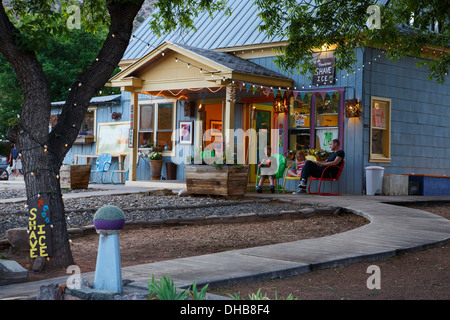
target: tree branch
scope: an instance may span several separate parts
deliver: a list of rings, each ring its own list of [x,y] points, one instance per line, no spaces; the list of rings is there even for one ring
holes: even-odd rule
[[[48,115],[40,112],[22,112],[21,119],[28,123],[42,123],[49,117],[50,109],[50,92],[44,72],[38,60],[34,51],[24,49],[15,42],[21,32],[10,22],[3,5],[4,4],[0,3],[0,51],[5,57],[11,65],[20,81],[23,94],[23,106],[28,106],[32,107],[35,101],[43,101],[48,109]]]
[[[137,1],[106,1],[107,7],[111,20],[109,32],[97,57],[85,71],[79,74],[77,80],[72,86],[57,124],[53,129],[50,138],[57,148],[62,151],[62,160],[67,152],[65,145],[67,142],[70,146],[76,138],[80,127],[90,102],[95,93],[107,82],[120,62],[127,47],[132,33],[133,23],[135,17],[143,4],[144,0]]]

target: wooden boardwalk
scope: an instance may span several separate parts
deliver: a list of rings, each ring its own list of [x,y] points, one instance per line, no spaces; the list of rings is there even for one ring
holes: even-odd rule
[[[284,194],[264,194],[259,196],[266,198],[275,197],[303,204],[321,204],[344,208],[368,219],[370,223],[359,228],[326,237],[258,247],[158,262],[122,268],[122,278],[135,281],[126,290],[147,289],[147,282],[153,275],[157,278],[168,273],[177,286],[183,288],[191,285],[194,281],[199,285],[209,284],[209,288],[246,281],[257,281],[296,275],[314,270],[342,265],[360,261],[373,261],[407,252],[422,250],[450,242],[450,220],[424,211],[385,203],[383,202],[450,201],[450,196],[438,197],[392,197],[346,196],[332,197],[306,195],[300,196]],[[46,283],[65,283],[66,277],[40,282],[19,284],[0,287],[0,299],[11,297],[31,297],[36,295],[40,286]],[[94,272],[81,275],[93,283]]]
[[[320,203],[345,208],[368,219],[370,224],[346,232],[325,237],[264,246],[160,262],[124,268],[124,278],[133,279],[139,284],[140,279],[150,279],[153,273],[157,279],[162,274],[169,274],[176,284],[181,287],[190,286],[195,279],[197,284],[207,284],[211,287],[226,285],[242,281],[256,281],[301,274],[309,271],[362,261],[370,261],[424,249],[450,242],[450,220],[421,210],[381,203],[380,198],[372,200],[367,197],[344,197],[302,196],[281,195],[281,198],[293,199],[294,196],[302,203]],[[417,200],[428,200],[422,197]],[[398,196],[393,199],[399,201]],[[408,197],[410,202],[414,200]]]

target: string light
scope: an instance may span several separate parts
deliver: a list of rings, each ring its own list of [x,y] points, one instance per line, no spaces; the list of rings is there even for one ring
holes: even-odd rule
[[[147,44],[147,48],[152,47],[156,50],[162,51],[161,52],[164,57],[164,51],[139,38],[134,35],[132,40],[138,40],[142,42]],[[183,62],[187,64],[190,66],[198,68],[201,73],[203,72],[203,68],[195,66],[189,62],[182,61],[182,60],[177,57],[176,56],[176,61],[179,62]],[[359,67],[357,67],[357,71],[358,71],[362,71],[366,66],[367,65],[363,64]],[[373,64],[371,63],[377,61],[377,60],[376,56],[372,61],[365,62],[369,65]],[[381,54],[383,54],[384,56],[385,52],[383,49],[380,54],[376,54],[378,58],[381,58]],[[335,77],[335,79],[330,80],[329,83],[330,87],[333,84],[334,80],[338,78],[339,77]],[[214,77],[214,73],[218,71],[210,71],[207,73],[211,73],[211,77]],[[346,73],[346,75],[342,75],[342,79],[344,79],[350,75],[349,73]],[[278,90],[290,91],[288,87],[285,88],[287,89],[280,89]],[[439,50],[440,54],[442,54],[446,52],[443,50]],[[235,79],[227,79],[232,81],[232,83],[235,83]],[[311,88],[313,84],[309,84],[309,88]],[[316,87],[319,87],[320,84],[315,84]],[[302,89],[304,89],[306,85],[302,85]],[[398,44],[397,46],[402,46],[402,44]],[[352,71],[351,73],[355,73],[356,71]],[[263,87],[261,84],[261,89],[263,89]],[[391,46],[387,48],[391,49]],[[322,83],[326,85],[326,82]],[[294,87],[294,90],[296,90],[296,87]],[[421,50],[424,51],[423,47]],[[245,85],[244,81],[242,84]],[[263,49],[260,50],[263,51]]]

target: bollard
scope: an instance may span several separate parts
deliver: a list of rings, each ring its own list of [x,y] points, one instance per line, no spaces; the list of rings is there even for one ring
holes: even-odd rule
[[[122,293],[122,285],[121,264],[119,242],[119,234],[125,223],[125,216],[122,210],[115,206],[103,206],[94,214],[94,226],[98,234],[100,234],[98,251],[94,281],[94,289],[101,290],[108,290],[120,293]]]

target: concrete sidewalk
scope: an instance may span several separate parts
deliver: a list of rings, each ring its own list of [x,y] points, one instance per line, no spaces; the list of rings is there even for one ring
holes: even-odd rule
[[[366,218],[371,222],[360,228],[322,238],[301,240],[287,243],[264,246],[146,264],[122,268],[122,278],[135,281],[123,289],[134,291],[147,291],[147,282],[154,275],[156,279],[168,273],[178,287],[189,287],[194,281],[200,286],[208,283],[210,288],[245,281],[257,281],[290,276],[314,270],[342,265],[360,261],[370,261],[394,256],[401,253],[425,249],[450,242],[450,220],[424,211],[388,204],[395,202],[450,201],[450,196],[429,197],[421,196],[396,197],[380,196],[332,196],[273,194],[252,194],[248,196],[291,200],[301,204],[320,204],[341,207]],[[52,283],[65,284],[68,276],[64,277],[34,282],[30,282],[4,286],[0,286],[0,299],[26,299],[35,298],[41,285]],[[93,282],[94,273],[82,273],[81,276]],[[115,192],[123,191],[130,187],[123,186]]]

